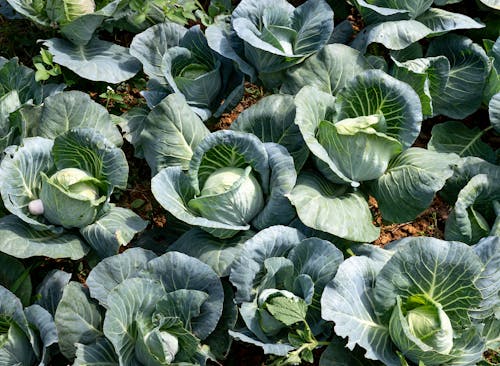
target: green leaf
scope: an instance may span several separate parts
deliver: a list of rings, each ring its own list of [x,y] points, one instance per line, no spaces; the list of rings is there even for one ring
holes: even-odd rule
[[[129,79],[135,75],[140,69],[140,65],[139,61],[130,55],[127,48],[105,41],[94,38],[84,45],[76,45],[66,40],[62,39],[53,38],[44,41],[43,45],[45,45],[53,56],[54,62],[71,70],[81,77],[94,81],[103,81],[109,83],[118,83]]]
[[[290,250],[297,245],[304,239],[304,235],[296,229],[289,227],[277,225],[260,231],[251,238],[245,242],[243,249],[233,263],[229,279],[236,288],[236,293],[235,298],[238,303],[245,302],[250,302],[254,299],[255,293],[254,288],[258,287],[261,283],[266,270],[265,264],[267,259],[275,257],[285,257]]]
[[[131,248],[120,254],[106,258],[100,261],[92,270],[87,278],[86,283],[92,297],[98,300],[101,305],[107,308],[108,306],[107,298],[112,289],[128,278],[139,277],[139,272],[147,267],[147,263],[157,257],[153,252],[140,248]]]
[[[304,321],[306,316],[308,307],[304,300],[300,299],[301,298],[294,299],[283,296],[277,296],[266,302],[266,309],[278,320],[288,326],[290,326],[296,323]]]
[[[36,299],[35,303],[41,306],[49,312],[53,316],[54,316],[58,305],[62,297],[64,288],[69,282],[71,278],[71,274],[60,270],[51,270],[45,277],[42,282],[37,288],[35,293]]]
[[[87,289],[82,284],[75,282],[70,282],[65,288],[62,297],[55,314],[55,319],[59,340],[59,347],[63,355],[69,359],[74,358],[76,353],[76,343],[86,344],[86,345],[94,343],[102,334],[102,317],[100,308],[94,301],[90,300]]]
[[[487,220],[483,215],[489,216],[488,211],[492,211],[493,201],[500,201],[500,186],[493,175],[479,174],[471,178],[467,185],[462,189],[458,195],[457,200],[448,218],[445,228],[445,238],[448,240],[456,240],[471,244],[476,243],[480,238],[488,235],[490,229],[488,221],[495,221],[493,220]],[[497,216],[493,213],[493,217]]]
[[[376,43],[380,43],[390,50],[401,50],[426,37],[433,33],[433,30],[417,20],[409,19],[411,20],[406,20],[384,21],[383,23],[373,24],[369,25],[360,32],[352,44],[353,47],[363,52],[365,52],[369,44]]]
[[[73,365],[76,366],[118,366],[119,364],[117,356],[112,345],[106,337],[99,337],[96,342],[88,345],[79,343],[76,344],[76,358]]]
[[[102,216],[94,223],[80,229],[80,232],[89,244],[97,253],[102,258],[117,254],[121,246],[126,246],[133,238],[136,234],[143,231],[147,227],[148,222],[143,220],[136,214],[132,210],[114,206]]]
[[[114,144],[117,146],[121,146],[123,142],[120,132],[112,121],[110,115],[104,107],[91,100],[89,95],[79,91],[69,91],[52,96],[45,99],[40,125],[38,127],[38,135],[52,139],[74,128],[93,128]]]
[[[450,64],[447,58],[443,56],[412,59],[404,62],[399,62],[395,60],[395,64],[392,71],[394,77],[411,85],[418,94],[422,105],[422,111],[425,116],[434,116],[434,110],[432,102],[432,96],[443,92],[447,82],[450,69]]]
[[[26,258],[38,256],[45,256],[51,258],[70,258],[74,260],[80,259],[86,255],[89,250],[89,248],[81,238],[71,233],[66,233],[58,234],[47,230],[43,231],[35,230],[32,225],[26,223],[14,215],[9,215],[0,219],[0,235],[3,239],[0,243],[0,251],[19,258]]]
[[[490,69],[490,63],[486,54],[482,48],[471,40],[465,37],[452,34],[434,39],[430,44],[427,52],[426,57],[445,55],[450,62],[450,70],[445,88],[442,92],[432,95],[435,115],[442,114],[451,118],[462,119],[466,117],[478,109],[481,105],[483,92]]]
[[[371,69],[370,65],[360,52],[352,48],[342,44],[328,44],[324,48],[314,55],[308,58],[301,64],[289,69],[280,90],[283,93],[294,95],[304,86],[309,85],[329,94],[336,95],[347,83],[351,79],[360,73],[366,70]]]
[[[453,175],[453,167],[459,160],[455,154],[443,154],[419,148],[410,148],[395,158],[390,164],[386,173],[369,185],[370,192],[376,198],[384,220],[392,222],[404,222],[412,220],[430,205],[434,196],[445,184],[447,179]]]
[[[375,284],[375,280],[379,271],[384,264],[364,256],[355,256],[347,259],[340,265],[336,276],[327,286],[324,291],[321,300],[322,317],[326,320],[335,322],[335,333],[341,337],[348,337],[346,348],[353,349],[356,344],[367,350],[364,357],[370,360],[379,360],[388,365],[399,366],[399,360],[392,348],[392,343],[387,326],[375,311],[373,305],[372,288]],[[348,360],[352,359],[350,355],[344,356]]]
[[[317,175],[309,172],[299,174],[297,184],[288,197],[297,210],[298,215],[301,221],[308,226],[318,230],[324,231],[339,237],[358,242],[370,242],[376,240],[379,235],[379,229],[372,224],[372,216],[366,200],[360,192],[349,192],[348,187],[336,185]]]
[[[169,252],[148,262],[147,273],[142,274],[142,276],[159,280],[165,291],[171,292],[181,288],[189,290],[201,291],[207,293],[208,297],[201,307],[201,314],[191,320],[192,331],[199,339],[205,339],[215,328],[222,313],[224,297],[223,289],[220,280],[214,271],[207,265],[196,259],[181,253],[175,252]]]
[[[233,261],[238,257],[244,243],[254,235],[254,231],[245,231],[230,238],[226,239],[220,239],[213,236],[205,231],[198,228],[193,228],[180,237],[180,238],[168,247],[168,251],[177,251],[198,259],[207,264],[222,278],[229,275]]]
[[[230,129],[254,134],[263,142],[273,142],[281,145],[285,147],[293,158],[296,169],[299,172],[308,157],[308,150],[305,144],[298,128],[294,123],[295,115],[295,107],[292,96],[278,94],[280,95],[271,95],[263,98],[254,105],[243,111],[231,125]]]
[[[488,109],[490,121],[491,124],[497,133],[500,133],[500,92],[499,92],[492,97],[488,105]]]
[[[107,302],[109,306],[104,320],[103,329],[104,334],[112,344],[119,358],[119,365],[134,365],[138,364],[138,360],[136,356],[135,345],[138,340],[137,327],[134,323],[138,320],[150,322],[156,309],[156,304],[165,296],[166,292],[158,281],[152,279],[140,278],[130,278],[123,281],[110,292]]]
[[[429,8],[426,12],[418,16],[417,20],[422,23],[433,31],[431,36],[462,29],[474,29],[485,28],[484,24],[473,19],[463,14],[452,12],[437,8]]]
[[[492,163],[496,163],[496,155],[492,148],[480,139],[486,133],[477,126],[471,129],[465,126],[464,123],[456,121],[450,121],[438,124],[432,128],[430,141],[428,143],[428,150],[444,153],[455,153],[461,157],[474,156],[481,158]]]
[[[26,306],[30,304],[32,288],[31,280],[29,274],[29,269],[26,269],[21,262],[12,257],[2,253],[0,253],[0,284],[8,289],[16,295],[20,299],[24,306]]]

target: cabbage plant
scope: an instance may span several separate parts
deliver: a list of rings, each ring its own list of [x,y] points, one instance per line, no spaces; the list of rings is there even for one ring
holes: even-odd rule
[[[324,0],[309,0],[300,6],[295,8],[285,0],[270,2],[263,0],[243,0],[236,7],[228,20],[220,20],[207,28],[206,33],[209,46],[223,56],[236,62],[242,72],[254,79],[258,77],[264,82],[274,84],[272,74],[279,72],[301,62],[307,57],[317,52],[328,42],[333,30],[333,12]]]
[[[91,247],[102,257],[117,253],[119,247],[128,243],[136,233],[142,231],[147,224],[130,210],[116,207],[108,202],[115,187],[125,188],[128,176],[128,166],[124,153],[96,130],[88,128],[74,128],[58,136],[54,140],[41,137],[25,138],[21,146],[11,146],[0,166],[1,185],[0,190],[5,207],[11,214],[0,219],[0,231],[3,239],[0,245],[0,251],[21,258],[36,256],[45,256],[55,258],[67,257],[78,259],[84,256]]]
[[[70,69],[80,76],[95,81],[105,81],[111,83],[117,83],[129,79],[139,71],[140,65],[129,53],[127,48],[100,39],[95,35],[96,31],[103,23],[114,15],[121,2],[117,0],[108,2],[96,2],[92,0],[52,0],[44,2],[30,2],[19,0],[8,0],[9,4],[18,12],[40,26],[58,29],[64,38],[52,38],[44,42],[53,56],[55,62]]]
[[[0,285],[0,364],[5,365],[41,366],[48,365],[52,355],[52,349],[58,341],[58,337],[54,321],[52,315],[46,310],[40,306],[35,304],[28,307],[24,307],[19,298],[6,288]]]
[[[272,365],[298,364],[302,361],[313,362],[313,349],[325,344],[325,340],[330,334],[330,328],[321,317],[320,300],[324,287],[334,277],[343,258],[342,253],[330,242],[316,238],[307,238],[296,229],[282,226],[273,226],[259,232],[244,244],[239,256],[231,266],[230,280],[236,288],[235,298],[244,326],[229,332],[235,339],[262,347],[264,353],[279,356]]]
[[[133,38],[130,48],[130,53],[142,62],[145,73],[149,76],[148,90],[142,92],[150,107],[157,105],[164,97],[173,92],[182,94],[188,102],[203,119],[208,118],[214,111],[217,118],[227,108],[232,106],[240,100],[243,95],[243,74],[236,71],[231,61],[222,57],[210,49],[204,35],[199,26],[193,26],[189,30],[175,23],[165,22],[151,27]]]
[[[484,98],[483,93],[489,93],[486,88],[488,81],[491,67],[491,63],[484,49],[467,37],[452,34],[447,35],[433,39],[429,44],[424,57],[414,58],[406,58],[400,61],[394,60],[392,74],[397,78],[411,85],[418,93],[422,103],[423,114],[430,117],[441,114],[451,118],[462,119],[476,111],[481,105]],[[489,89],[493,88],[493,84],[490,80]]]
[[[138,248],[134,248],[103,260],[90,272],[87,280],[88,290],[79,283],[71,282],[66,286],[55,314],[55,321],[60,337],[60,351],[77,366],[97,362],[113,365],[203,365],[210,352],[207,346],[202,346],[216,328],[223,312],[224,291],[221,282],[211,268],[198,260],[177,252],[171,252],[158,257],[152,252]]]
[[[370,242],[377,238],[380,232],[372,223],[372,218],[366,195],[375,196],[384,221],[403,222],[411,220],[430,205],[435,193],[443,187],[446,181],[453,173],[452,167],[458,160],[458,156],[451,154],[443,154],[411,146],[418,136],[422,119],[421,105],[417,93],[408,85],[379,70],[367,70],[349,80],[334,96],[309,86],[304,86],[295,97],[296,111],[295,121],[312,155],[317,170],[304,170],[299,174],[297,183],[288,197],[297,210],[299,218],[305,225],[351,241]]]
[[[30,116],[36,115],[40,105],[46,97],[59,93],[64,89],[65,85],[47,84],[43,85],[35,80],[35,71],[29,68],[19,64],[18,59],[14,58],[9,60],[0,57],[0,153],[9,145],[19,144],[24,137],[32,136],[35,126],[32,125]]]
[[[463,14],[451,12],[432,6],[440,2],[429,0],[416,1],[368,0],[355,0],[353,3],[361,15],[366,26],[356,38],[352,45],[356,48],[365,51],[368,45],[372,43],[380,43],[390,50],[401,50],[426,37],[431,37],[443,34],[454,30],[483,28],[485,25]]]
[[[295,183],[296,177],[293,161],[286,149],[276,143],[263,143],[253,134],[236,131],[221,130],[207,135],[196,146],[186,163],[188,170],[183,172],[183,166],[168,166],[157,173],[152,180],[152,192],[159,203],[178,219],[188,224],[199,227],[220,238],[232,237],[240,231],[249,230],[251,226],[260,229],[277,224],[288,224],[295,215],[295,211],[284,195],[290,192]]]
[[[356,344],[366,350],[365,358],[372,360],[379,360],[388,366],[412,363],[430,365],[476,365],[483,357],[483,352],[498,345],[499,327],[492,331],[491,324],[498,324],[500,304],[499,291],[500,287],[498,267],[500,243],[499,237],[487,237],[472,247],[462,243],[422,237],[404,239],[392,243],[383,249],[366,246],[360,248],[365,255],[348,258],[340,266],[336,276],[325,288],[321,301],[322,317],[335,323],[334,332],[342,337],[347,337],[347,347],[352,350]]]

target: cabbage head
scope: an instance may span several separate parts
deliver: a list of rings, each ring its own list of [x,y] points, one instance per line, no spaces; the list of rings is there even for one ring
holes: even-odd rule
[[[252,227],[260,229],[277,224],[288,224],[296,213],[286,197],[295,184],[296,175],[293,160],[285,148],[275,143],[263,143],[253,134],[235,131],[221,130],[207,135],[198,143],[187,165],[188,169],[185,173],[181,166],[167,166],[152,178],[152,191],[155,197],[162,206],[180,220],[192,225],[197,226],[217,237],[223,239],[233,237],[240,231],[247,231]]]
[[[99,180],[93,177],[89,173],[77,168],[65,168],[53,174],[50,178],[42,172],[42,186],[40,194],[40,199],[43,206],[43,213],[48,222],[68,228],[74,227],[79,228],[84,227],[94,222],[107,197],[99,193],[99,186],[103,186]]]
[[[366,358],[380,361],[390,366],[412,363],[432,366],[445,365],[474,365],[481,361],[485,350],[496,347],[499,330],[490,330],[491,325],[498,324],[500,273],[496,270],[500,256],[500,239],[496,237],[487,237],[472,247],[460,242],[445,241],[433,238],[420,237],[401,239],[382,249],[366,245],[360,246],[353,249],[367,255],[353,256],[342,263],[335,277],[326,287],[321,300],[323,318],[335,322],[334,331],[340,336],[349,338],[348,346],[351,350],[356,344],[366,350]]]

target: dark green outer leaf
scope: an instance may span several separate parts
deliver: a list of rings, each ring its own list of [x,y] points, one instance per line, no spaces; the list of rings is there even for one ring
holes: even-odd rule
[[[332,183],[316,173],[302,172],[299,176],[296,185],[288,197],[296,209],[300,220],[306,225],[314,229],[323,231],[348,240],[359,242],[370,242],[376,240],[379,235],[379,228],[374,226],[372,216],[366,200],[361,192],[349,191],[349,187],[344,185],[337,185]]]
[[[16,90],[19,96],[21,103],[27,103],[28,101],[33,99],[37,104],[42,102],[42,88],[39,83],[37,83],[34,76],[35,72],[31,69],[25,66],[19,64],[17,57],[16,57],[0,65],[0,97],[11,91]]]
[[[180,94],[171,94],[161,101],[162,102],[153,108],[147,117],[140,135],[139,145],[142,149],[149,166],[151,167],[153,176],[162,169],[169,166],[181,166],[184,170],[188,169],[194,150],[209,133],[208,129],[204,125],[200,118],[194,113],[186,102],[185,98]]]
[[[447,58],[443,56],[423,58],[421,57],[415,59],[411,59],[404,62],[395,61],[391,74],[400,80],[410,84],[419,95],[422,105],[422,111],[424,115],[429,117],[433,115],[432,95],[438,94],[444,91],[447,82],[450,69],[450,64]]]
[[[99,337],[95,343],[88,345],[77,343],[76,357],[73,366],[119,366],[118,358],[114,350],[113,346],[108,339],[104,337]]]
[[[128,278],[139,277],[139,272],[147,267],[147,263],[157,257],[153,252],[139,248],[131,248],[121,254],[106,258],[99,262],[92,270],[87,278],[86,283],[90,291],[91,296],[99,301],[103,307],[108,308],[107,298],[112,289]]]
[[[238,309],[234,301],[234,293],[230,283],[226,280],[223,280],[222,283],[224,291],[224,302],[222,315],[216,328],[204,342],[206,344],[210,347],[210,352],[219,360],[226,358],[232,344],[232,337],[227,332],[235,327],[238,316]]]
[[[130,209],[112,206],[108,211],[95,222],[85,227],[80,229],[80,232],[87,242],[96,252],[102,258],[118,254],[120,247],[125,246],[131,241],[136,234],[141,232],[147,227],[148,223]]]
[[[13,339],[1,344],[0,353],[0,362],[5,365],[10,365],[21,366],[34,364],[39,353],[36,343],[37,343],[35,332],[30,327],[27,319],[23,311],[23,306],[20,300],[14,294],[4,287],[0,285],[0,313],[4,317],[9,319],[9,327],[13,327]]]
[[[437,124],[432,128],[430,141],[428,143],[428,150],[444,153],[457,153],[460,157],[475,156],[494,164],[496,161],[496,155],[490,146],[481,140],[485,132],[477,127],[470,129],[461,122],[455,121],[449,121],[443,123]]]
[[[79,76],[92,81],[101,81],[114,84],[122,82],[131,78],[140,70],[140,62],[135,58],[129,54],[129,49],[113,43],[94,38],[84,45],[75,45],[65,39],[52,38],[43,42],[53,56],[54,62],[68,68]]]
[[[352,351],[347,348],[345,342],[342,338],[335,336],[328,346],[321,355],[319,366],[379,366],[384,365],[380,362],[370,360],[363,357],[361,350],[357,347]]]
[[[20,299],[24,306],[30,305],[32,286],[28,268],[27,270],[21,262],[14,258],[3,253],[0,253],[0,285],[8,289],[16,295]]]
[[[416,19],[432,30],[432,35],[437,35],[455,30],[464,29],[474,29],[485,28],[484,24],[473,19],[463,14],[451,12],[437,8],[430,8]]]
[[[64,288],[69,282],[71,278],[71,274],[60,270],[53,270],[46,275],[41,284],[37,287],[35,295],[37,299],[35,303],[41,306],[49,312],[53,316],[54,316],[58,305],[62,297]]]
[[[452,176],[454,164],[458,164],[459,160],[455,154],[442,154],[420,148],[410,148],[395,158],[390,164],[385,174],[375,181],[370,182],[369,189],[371,194],[376,198],[384,220],[392,222],[404,222],[412,220],[420,213],[430,206],[435,194],[445,185],[446,180]]]
[[[110,115],[104,107],[95,102],[90,99],[89,95],[79,91],[65,92],[46,98],[44,105],[40,124],[37,131],[39,136],[55,139],[57,136],[74,128],[94,128],[111,142],[117,146],[122,146],[123,140],[119,131],[112,121]]]
[[[345,86],[347,82],[358,74],[372,67],[369,64],[359,51],[342,44],[329,44],[316,54],[308,58],[301,64],[287,70],[286,78],[279,92],[295,95],[304,86],[308,85],[313,86],[322,91],[334,95]]]
[[[412,19],[410,20],[406,20],[386,21],[382,23],[374,24],[369,25],[360,32],[351,44],[351,46],[365,53],[369,44],[376,43],[380,43],[390,50],[401,50],[426,37],[433,33],[432,29],[429,28],[420,22]]]
[[[152,278],[160,281],[165,291],[170,292],[180,289],[188,289],[202,291],[208,294],[208,299],[202,304],[200,316],[191,320],[192,331],[198,337],[203,340],[214,330],[222,313],[224,296],[222,285],[216,273],[207,265],[199,260],[177,252],[169,252],[148,262],[147,268],[142,276],[146,278]]]
[[[132,41],[130,48],[130,54],[138,59],[142,63],[144,71],[150,78],[154,78],[166,82],[164,76],[162,65],[163,57],[169,47],[179,46],[182,39],[185,35],[187,31],[183,26],[172,22],[165,22],[150,27],[143,32],[136,35]]]
[[[426,57],[443,55],[447,57],[450,62],[451,69],[448,77],[448,81],[444,92],[432,96],[435,115],[442,114],[451,118],[462,119],[469,115],[478,109],[482,101],[482,96],[485,85],[490,69],[490,62],[485,52],[481,47],[465,37],[452,34],[434,39],[430,44],[427,52]]]
[[[237,303],[246,302],[251,302],[256,294],[255,288],[259,286],[265,271],[264,267],[264,263],[266,259],[274,257],[284,257],[294,247],[304,239],[304,235],[297,230],[289,227],[281,226],[277,225],[263,230],[258,233],[244,244],[243,250],[233,263],[231,268],[230,281],[237,290],[235,297]]]
[[[2,237],[2,241],[0,241],[0,251],[19,258],[26,258],[38,256],[43,256],[51,258],[70,258],[74,260],[80,259],[86,255],[89,249],[85,242],[78,236],[68,232],[56,233],[47,230],[43,231],[36,230],[31,226],[14,215],[9,215],[0,219],[0,237]]]
[[[296,183],[297,175],[292,159],[285,147],[274,143],[265,143],[265,148],[268,154],[270,171],[271,171],[270,179],[269,194],[266,200],[265,206],[262,210],[252,221],[252,225],[259,230],[275,225],[286,225],[290,223],[296,215],[296,211],[287,197],[291,192]]]
[[[59,347],[63,355],[69,359],[75,358],[76,350],[75,343],[91,344],[97,340],[102,334],[102,317],[99,305],[89,298],[88,291],[83,285],[77,282],[70,282],[65,288],[62,297],[55,314],[55,319],[59,340]]]
[[[39,198],[42,181],[40,173],[43,172],[47,174],[55,171],[55,168],[51,152],[53,145],[53,140],[38,137],[28,138],[23,140],[23,145],[12,150],[2,159],[0,167],[0,189],[2,198],[5,208],[35,229],[40,230],[52,230],[56,232],[61,230],[49,224],[45,223],[42,217],[35,216],[30,214],[28,208],[29,202]]]
[[[348,337],[346,347],[352,350],[357,345],[364,348],[366,352],[365,357],[370,360],[381,360],[385,365],[396,366],[400,365],[398,358],[392,349],[393,346],[387,326],[376,313],[373,307],[372,289],[375,285],[376,278],[384,263],[362,256],[354,256],[344,261],[340,266],[334,279],[328,284],[323,293],[321,301],[322,318],[335,323],[335,333],[341,337]]]
[[[293,158],[297,172],[302,168],[309,154],[308,149],[303,140],[298,127],[294,124],[295,114],[295,107],[292,96],[275,94],[265,97],[258,102],[241,113],[235,121],[231,125],[230,129],[254,134],[263,142],[272,142],[277,143],[285,147]]]
[[[59,340],[57,331],[53,317],[48,311],[40,306],[35,304],[30,306],[25,309],[25,314],[30,326],[34,327],[38,332],[40,337],[42,350],[40,366],[50,365],[49,362],[53,353],[57,353],[54,349]]]
[[[217,273],[219,277],[225,277],[229,275],[231,266],[234,260],[238,257],[245,242],[255,234],[252,230],[244,231],[228,239],[220,239],[213,236],[201,229],[197,228],[193,228],[180,237],[180,238],[168,247],[168,251],[177,251],[198,259],[207,264]]]

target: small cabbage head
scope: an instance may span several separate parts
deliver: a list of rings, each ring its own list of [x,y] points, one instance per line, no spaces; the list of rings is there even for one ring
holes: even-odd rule
[[[40,198],[43,204],[43,213],[45,217],[50,223],[62,226],[66,228],[82,228],[94,222],[103,204],[106,200],[106,195],[101,195],[99,187],[102,187],[102,183],[83,170],[76,168],[66,168],[57,172],[49,178],[42,172],[42,186],[40,194]]]
[[[173,362],[174,359],[179,350],[179,341],[177,337],[165,330],[162,330],[162,326],[157,326],[152,329],[149,329],[149,325],[142,321],[137,321],[138,331],[138,338],[135,347],[136,358],[144,365],[168,365]]]
[[[220,168],[211,174],[207,179],[201,191],[200,196],[189,201],[188,205],[193,210],[200,213],[200,215],[208,219],[234,225],[244,225],[251,221],[264,207],[264,196],[258,180],[251,173],[251,168],[249,165],[246,169],[231,167]]]
[[[429,299],[423,295],[412,295],[404,302],[399,297],[397,306],[394,309],[390,321],[389,327],[392,339],[405,356],[415,362],[421,359],[423,352],[434,352],[441,355],[449,355],[454,346],[453,339],[454,332],[448,315],[443,310],[441,305]]]
[[[84,15],[94,13],[96,8],[94,0],[47,0],[47,12],[52,21],[60,25],[61,26],[67,24],[80,17]]]

